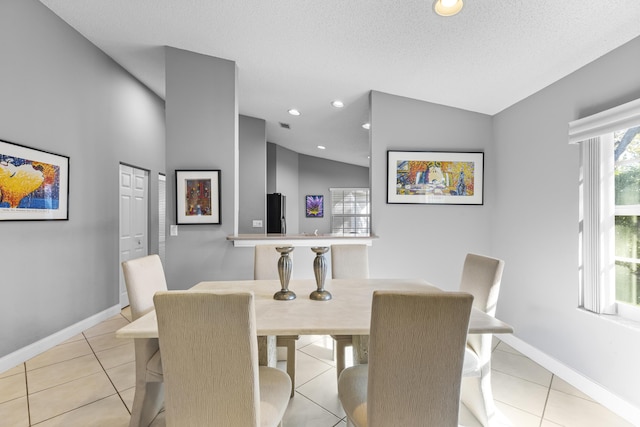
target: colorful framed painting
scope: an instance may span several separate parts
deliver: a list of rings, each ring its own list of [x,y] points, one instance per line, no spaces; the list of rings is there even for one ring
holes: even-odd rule
[[[323,195],[306,195],[305,199],[305,205],[306,217],[311,218],[323,218],[324,208],[323,203],[324,199]]]
[[[69,157],[39,150],[6,141],[0,140],[0,220],[6,221],[15,220],[68,220],[69,170]]]
[[[177,211],[176,218],[177,224],[221,224],[221,204],[220,200],[221,186],[221,170],[176,170],[176,202]]]
[[[483,205],[483,180],[484,152],[439,152],[417,151],[388,151],[387,164],[388,172],[387,203],[414,204],[442,204]]]

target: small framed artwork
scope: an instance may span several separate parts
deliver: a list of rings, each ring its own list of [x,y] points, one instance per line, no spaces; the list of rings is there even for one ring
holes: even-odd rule
[[[483,205],[483,178],[484,152],[440,152],[418,151],[391,151],[387,153],[388,169],[387,203],[418,204],[442,204]]]
[[[176,189],[177,213],[176,218],[177,224],[221,224],[221,204],[220,200],[221,186],[221,170],[176,170]]]
[[[324,195],[306,195],[306,201],[305,205],[306,217],[311,218],[323,218],[324,208],[323,204],[324,200]]]
[[[69,172],[69,157],[47,152],[0,140],[0,220],[68,220]]]

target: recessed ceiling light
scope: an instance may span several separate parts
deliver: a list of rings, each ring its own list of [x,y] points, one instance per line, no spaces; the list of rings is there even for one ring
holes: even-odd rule
[[[364,123],[363,125],[362,123],[362,128],[363,128],[367,130],[371,129],[370,128],[370,123]]]
[[[338,100],[334,100],[331,104],[332,106],[336,108],[340,108],[344,107],[344,103],[342,101]]]
[[[319,145],[317,147],[318,149],[325,150],[326,148],[325,146]]]
[[[290,115],[296,116],[300,116],[301,114],[299,110],[295,109],[292,109],[288,110],[288,112]]]
[[[463,6],[463,0],[436,0],[434,3],[434,10],[438,15],[442,16],[447,17],[455,15],[460,12]]]

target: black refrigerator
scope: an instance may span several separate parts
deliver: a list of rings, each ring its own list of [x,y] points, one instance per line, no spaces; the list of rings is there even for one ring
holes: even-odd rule
[[[267,233],[277,233],[286,234],[286,197],[280,193],[275,193],[271,194],[267,194]]]

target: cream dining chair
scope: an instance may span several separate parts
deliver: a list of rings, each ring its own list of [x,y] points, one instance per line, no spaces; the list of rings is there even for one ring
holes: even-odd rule
[[[231,426],[236,427],[267,427],[280,425],[290,399],[291,383],[289,376],[279,369],[258,365],[258,348],[255,317],[254,294],[249,292],[219,292],[170,291],[158,292],[154,298],[158,323],[158,331],[163,360],[166,389],[165,418],[167,427]]]
[[[333,279],[346,279],[369,278],[369,272],[368,249],[367,245],[356,244],[352,245],[346,244],[331,246],[331,270]],[[354,341],[357,341],[356,345],[367,347],[368,336],[358,336],[356,340],[350,335],[332,335],[336,346],[336,367],[338,379],[345,365],[347,347],[351,346],[353,350]],[[365,356],[367,350],[364,348],[356,352],[359,355]],[[360,360],[357,362],[366,362],[366,360]]]
[[[347,426],[369,427],[409,426],[444,427],[457,426],[458,421],[461,377],[466,339],[473,297],[469,293],[453,292],[409,292],[375,291],[373,295],[370,332],[369,363],[346,368],[338,380],[338,395],[347,416]]]
[[[465,353],[461,397],[461,402],[484,427],[489,426],[495,413],[491,382],[491,358],[492,334],[470,334],[468,338]],[[460,287],[460,291],[470,293],[475,297],[472,306],[490,315],[495,316],[504,264],[503,260],[475,254],[467,254],[464,263]]]
[[[280,255],[276,250],[277,245],[256,245],[254,251],[254,280],[279,280],[279,275],[277,266]],[[300,336],[280,336],[276,337],[276,347],[286,348],[286,362],[287,372],[291,379],[293,385],[291,395],[293,397],[295,390],[296,347],[296,342]],[[293,251],[288,257],[293,258]]]
[[[129,427],[148,426],[160,410],[164,402],[163,373],[158,341],[156,338],[148,339],[139,338],[134,340],[136,373],[136,382],[134,398]],[[132,315],[132,320],[135,320],[154,309],[153,298],[156,291],[167,291],[167,286],[164,272],[161,261],[158,255],[151,255],[122,262],[122,268]]]

